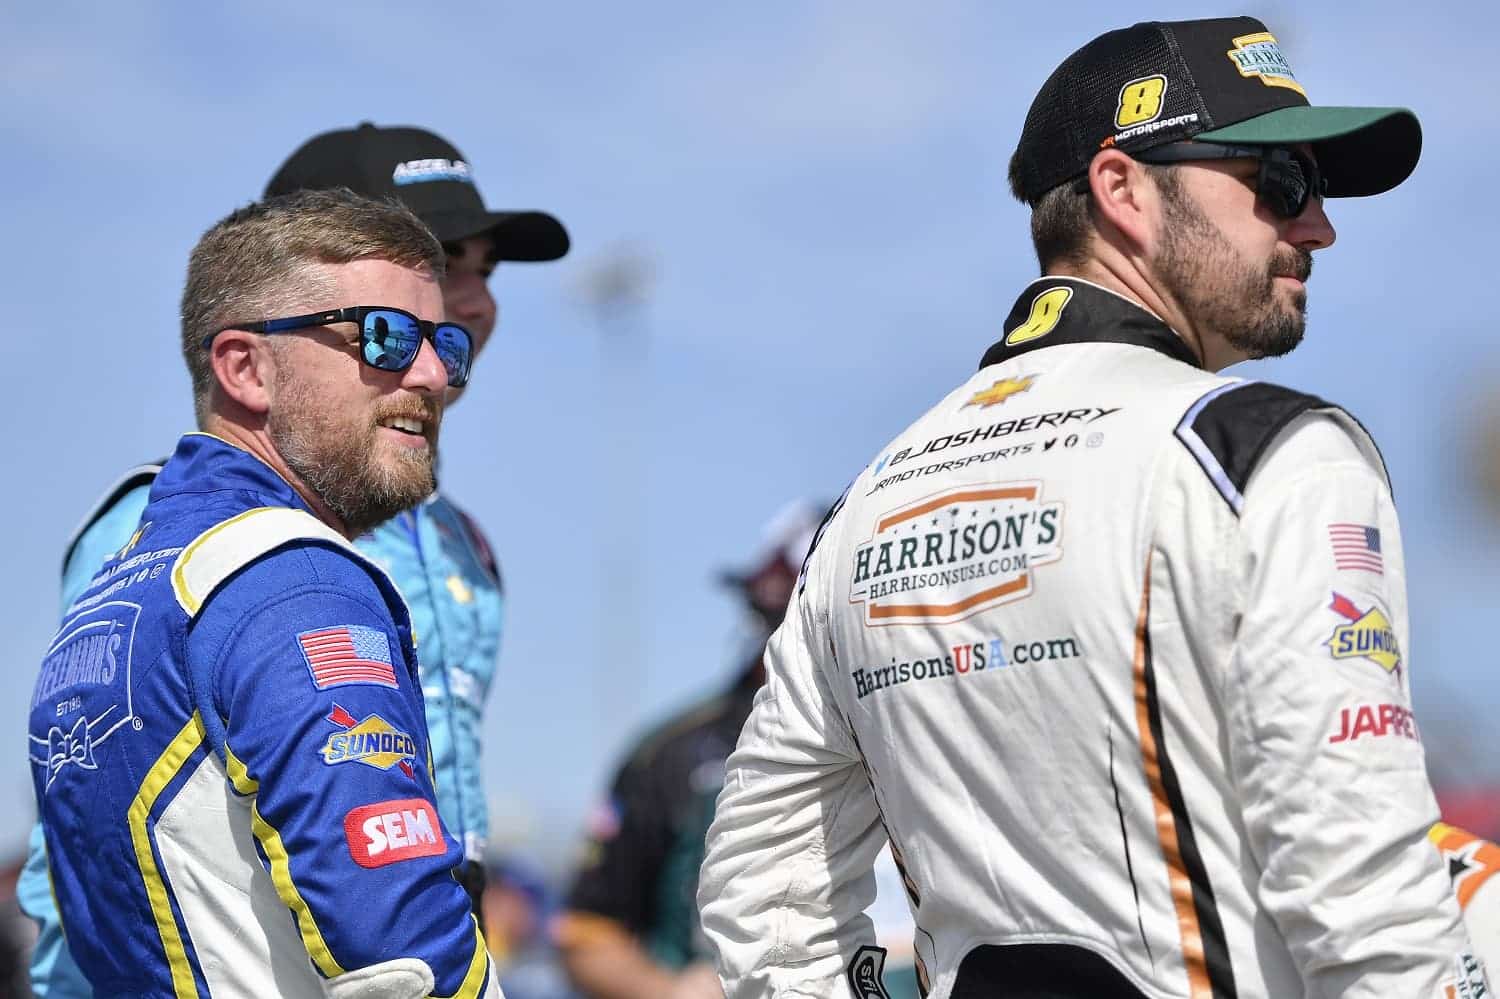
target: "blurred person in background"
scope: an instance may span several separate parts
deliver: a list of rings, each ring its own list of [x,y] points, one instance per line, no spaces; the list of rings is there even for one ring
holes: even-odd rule
[[[352,546],[352,539],[432,494],[444,396],[468,381],[473,340],[463,326],[443,320],[442,246],[408,208],[339,190],[295,192],[241,208],[207,231],[192,251],[182,298],[181,348],[191,379],[198,432],[185,434],[156,477],[139,525],[70,605],[38,671],[29,720],[30,767],[57,905],[72,957],[101,996],[267,995],[383,999],[501,996],[468,896],[453,876],[463,848],[438,820],[410,616],[388,575]]]
[[[357,547],[392,576],[408,605],[420,647],[419,657],[440,817],[464,848],[461,878],[479,913],[489,819],[481,767],[482,714],[500,648],[503,602],[501,576],[490,545],[476,523],[441,490],[356,539]],[[266,185],[266,197],[303,189],[347,188],[372,197],[397,199],[411,209],[441,241],[447,262],[442,288],[445,315],[472,332],[476,358],[496,328],[499,311],[488,282],[498,262],[555,260],[567,253],[570,238],[561,223],[550,214],[534,211],[492,211],[484,206],[470,165],[452,144],[428,130],[367,124],[319,134],[295,150]],[[160,462],[134,468],[109,488],[66,547],[61,602],[68,607],[109,554],[123,548],[135,530]],[[39,934],[32,960],[33,989],[43,999],[73,999],[90,993],[68,956],[48,888],[45,849],[39,825],[33,829],[27,866],[20,883],[21,906],[38,922]],[[451,406],[463,390],[452,389],[447,400]]]
[[[826,507],[801,500],[782,509],[765,527],[759,552],[746,569],[724,574],[722,581],[742,602],[749,620],[748,648],[733,681],[726,690],[659,723],[634,745],[614,778],[607,799],[598,805],[590,818],[585,852],[560,916],[553,922],[553,935],[574,985],[591,999],[712,999],[723,996],[700,925],[695,898],[705,835],[724,776],[724,766],[765,677],[762,656],[766,641],[783,619],[802,563]],[[911,936],[899,881],[892,868],[884,899],[896,898],[883,922],[896,938]],[[915,975],[894,969],[889,982],[896,997],[915,996]]]
[[[1022,291],[975,373],[894,440],[852,484],[811,553],[787,619],[767,648],[767,682],[729,764],[699,883],[703,922],[729,995],[876,996],[878,953],[862,911],[871,890],[871,862],[887,838],[916,897],[918,969],[932,997],[1481,996],[1489,990],[1428,831],[1438,814],[1410,704],[1406,588],[1399,529],[1387,476],[1370,436],[1343,410],[1301,392],[1217,375],[1234,362],[1289,353],[1304,335],[1311,256],[1335,241],[1323,198],[1375,195],[1401,184],[1420,158],[1421,127],[1406,109],[1312,106],[1267,27],[1247,17],[1135,25],[1098,37],[1062,61],[1032,101],[1010,169],[1012,193],[1031,208],[1031,236],[1043,275]]]
[[[18,856],[0,868],[0,996],[25,997],[31,994],[28,984],[27,959],[35,936],[34,927],[19,908],[16,886],[25,858]]]
[[[487,864],[488,873],[483,899],[487,942],[507,999],[579,999],[557,959],[557,954],[547,929],[559,908],[556,893],[541,872],[530,862],[517,855],[493,857]]]

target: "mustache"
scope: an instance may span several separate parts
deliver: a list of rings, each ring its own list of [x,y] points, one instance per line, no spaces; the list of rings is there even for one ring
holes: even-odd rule
[[[1305,283],[1309,279],[1313,265],[1312,253],[1304,248],[1294,248],[1286,252],[1277,254],[1272,260],[1271,269],[1272,276],[1286,276],[1293,277]]]
[[[392,418],[408,418],[422,421],[433,427],[439,420],[442,406],[434,399],[412,398],[396,402],[379,410],[375,417],[376,422]]]

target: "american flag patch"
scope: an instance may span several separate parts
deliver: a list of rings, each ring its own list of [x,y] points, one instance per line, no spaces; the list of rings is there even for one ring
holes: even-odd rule
[[[297,637],[315,686],[320,689],[350,684],[372,684],[394,688],[398,686],[392,660],[388,637],[381,630],[355,625],[344,625],[301,633]]]
[[[1363,570],[1383,575],[1380,533],[1378,527],[1351,523],[1334,523],[1328,529],[1336,566],[1339,570]]]

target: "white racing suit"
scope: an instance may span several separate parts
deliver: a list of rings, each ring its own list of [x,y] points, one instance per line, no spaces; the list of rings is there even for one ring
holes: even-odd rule
[[[1405,579],[1397,516],[1376,446],[1350,416],[1308,395],[1204,372],[1170,328],[1129,301],[1083,281],[1044,277],[1025,290],[979,372],[901,434],[853,483],[816,542],[785,623],[768,646],[768,677],[729,764],[700,881],[699,903],[728,997],[881,996],[879,953],[862,912],[874,892],[870,862],[888,835],[908,885],[923,989],[932,997],[1477,997],[1486,991],[1441,859],[1425,835],[1438,817],[1410,704]]]

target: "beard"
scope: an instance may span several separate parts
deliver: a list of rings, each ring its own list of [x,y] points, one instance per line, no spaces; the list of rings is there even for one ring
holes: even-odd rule
[[[423,501],[435,491],[436,440],[439,415],[435,403],[415,397],[386,400],[365,427],[350,426],[319,397],[315,388],[278,365],[275,384],[276,402],[268,417],[267,428],[271,441],[289,468],[342,522],[349,535],[360,535]],[[408,416],[423,420],[428,432],[428,449],[382,447],[378,437],[378,421],[394,416]]]
[[[1287,355],[1302,341],[1306,323],[1306,288],[1297,289],[1288,307],[1277,294],[1276,276],[1294,276],[1305,283],[1312,271],[1312,253],[1306,249],[1277,247],[1268,264],[1260,268],[1242,257],[1215,226],[1190,201],[1174,176],[1159,178],[1164,204],[1163,240],[1156,268],[1165,287],[1200,329],[1215,334],[1248,359]]]

